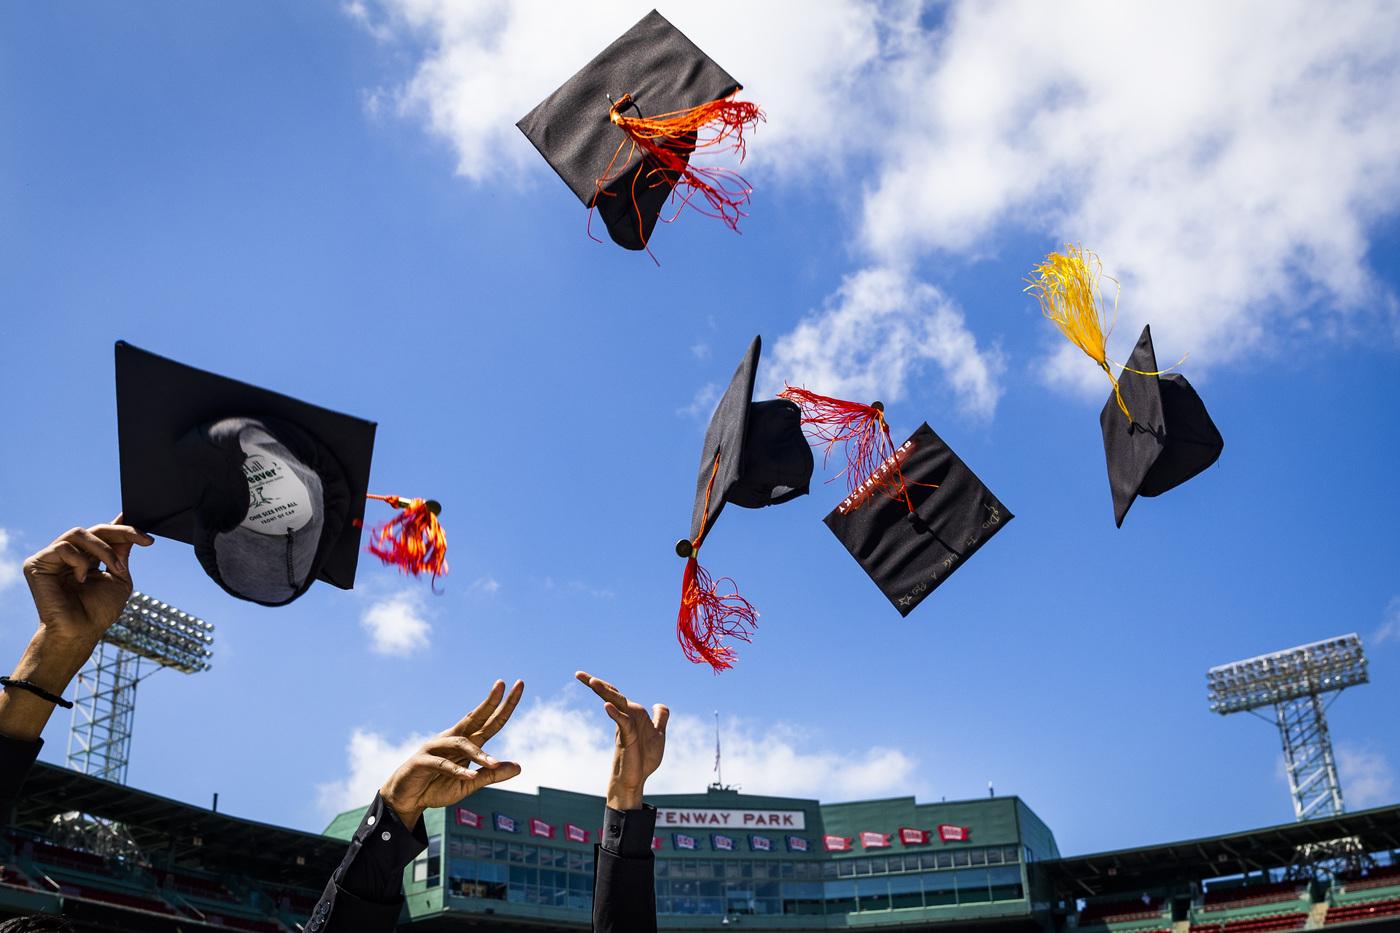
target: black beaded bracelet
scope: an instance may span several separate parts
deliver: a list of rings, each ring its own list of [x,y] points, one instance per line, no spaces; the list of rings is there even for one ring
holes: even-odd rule
[[[8,689],[17,688],[25,690],[46,701],[66,709],[73,709],[73,703],[49,692],[28,680],[16,679],[6,676],[0,676],[0,685]]]

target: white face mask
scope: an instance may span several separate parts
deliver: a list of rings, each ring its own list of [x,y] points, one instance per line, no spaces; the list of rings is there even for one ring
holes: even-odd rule
[[[249,489],[249,510],[240,527],[262,534],[277,536],[300,530],[313,518],[312,496],[309,489],[293,469],[269,451],[274,439],[260,431],[251,431],[239,440],[246,456],[243,468]]]

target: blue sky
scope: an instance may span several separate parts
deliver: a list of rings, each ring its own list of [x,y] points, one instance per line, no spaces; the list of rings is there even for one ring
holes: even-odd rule
[[[692,11],[664,10],[768,107],[746,171],[758,191],[741,237],[693,215],[654,236],[660,263],[586,239],[584,211],[512,127],[515,119],[649,7],[614,2],[552,19],[539,8],[403,3],[374,6],[8,5],[0,14],[0,326],[6,352],[0,559],[0,649],[16,655],[33,621],[16,562],[69,526],[106,520],[120,508],[111,348],[116,339],[379,421],[373,488],[443,500],[452,568],[440,598],[365,557],[355,592],[321,587],[274,611],[230,599],[203,575],[188,548],[162,539],[133,567],[138,586],[217,625],[215,669],[190,678],[165,671],[141,685],[130,784],[262,820],[314,829],[375,786],[414,735],[447,726],[498,677],[526,679],[528,700],[504,746],[524,763],[522,782],[601,790],[609,731],[569,677],[582,667],[675,710],[678,725],[658,789],[701,789],[710,779],[708,721],[720,709],[731,746],[724,777],[749,789],[842,799],[913,793],[926,800],[1016,792],[1050,823],[1066,852],[1081,852],[1285,822],[1291,814],[1274,731],[1251,717],[1219,718],[1205,708],[1204,669],[1214,664],[1356,630],[1368,645],[1373,683],[1343,695],[1329,713],[1353,806],[1400,798],[1400,618],[1394,436],[1400,392],[1400,171],[1396,171],[1399,29],[1374,28],[1384,6],[1316,21],[1305,3],[1259,22],[1243,6],[1179,61],[1143,38],[1190,25],[1159,9],[1086,16],[1098,54],[1066,62],[1046,54],[1024,7],[889,7],[835,0],[779,44],[764,7],[739,36]],[[821,524],[838,486],[762,513],[728,509],[705,550],[708,569],[735,576],[763,617],[737,668],[719,677],[684,661],[672,634],[681,567],[671,544],[685,532],[710,387],[725,382],[753,334],[765,336],[765,381],[885,398],[897,434],[928,420],[1018,517],[907,620],[901,620]],[[1108,389],[1088,359],[1066,353],[1021,286],[1029,267],[1066,238],[1094,247],[1124,283],[1117,358],[1149,320],[1163,361],[1181,357],[1227,441],[1220,464],[1113,525],[1096,414]],[[68,721],[55,718],[44,758],[62,761]]]

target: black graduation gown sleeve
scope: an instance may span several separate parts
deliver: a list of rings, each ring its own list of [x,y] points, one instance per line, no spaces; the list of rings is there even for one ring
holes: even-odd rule
[[[18,799],[21,787],[39,753],[43,743],[42,739],[26,741],[0,736],[0,820],[9,821],[13,804]]]
[[[428,845],[422,818],[411,832],[377,794],[373,803],[361,820],[342,862],[335,871],[306,925],[308,933],[377,933],[394,930],[398,922],[404,901],[402,890],[403,869]]]
[[[655,863],[652,846],[656,817],[655,807],[644,805],[642,809],[625,811],[606,808],[602,841],[595,848],[595,883],[593,903],[593,930],[597,933],[653,933],[657,930],[654,872]]]

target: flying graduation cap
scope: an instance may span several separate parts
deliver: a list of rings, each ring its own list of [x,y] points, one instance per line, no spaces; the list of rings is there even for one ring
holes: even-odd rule
[[[1100,418],[1116,525],[1120,528],[1129,509],[1139,495],[1155,497],[1185,482],[1216,462],[1223,449],[1223,439],[1198,394],[1182,374],[1158,370],[1149,326],[1145,326],[1128,362],[1116,378],[1106,354],[1106,341],[1112,330],[1116,312],[1105,309],[1099,285],[1103,269],[1096,254],[1068,245],[1063,253],[1052,253],[1037,268],[1026,290],[1037,298],[1046,317],[1103,369],[1114,388],[1100,414]]]
[[[686,559],[677,629],[678,639],[687,657],[694,663],[707,663],[717,672],[731,667],[735,656],[730,640],[749,641],[758,615],[751,603],[739,594],[730,578],[715,580],[698,564],[697,555],[727,502],[750,510],[780,504],[807,493],[814,464],[812,453],[802,432],[800,408],[790,400],[776,399],[754,402],[752,398],[762,340],[755,336],[712,416],[702,448],[689,536],[677,541],[676,554]]]
[[[441,507],[435,501],[367,493],[376,424],[170,360],[119,341],[115,348],[119,446],[123,520],[147,532],[191,544],[206,573],[232,596],[270,606],[286,605],[301,596],[317,578],[345,590],[354,586],[366,499],[381,500],[399,511],[392,520],[372,532],[369,550],[381,559],[415,576],[428,572],[434,579],[446,573],[446,537],[436,517]]]
[[[730,168],[690,165],[692,156],[726,149],[745,156],[744,132],[763,118],[758,105],[732,99],[742,86],[654,9],[518,122],[518,126],[591,213],[596,208],[614,241],[629,250],[645,249],[655,225],[673,192],[676,196],[670,222],[686,205],[718,219],[735,231],[752,192],[746,181]]]
[[[837,446],[844,449],[847,495],[823,521],[901,615],[906,616],[1014,517],[926,422],[896,448],[880,401],[866,404],[832,398],[789,386],[779,396],[801,405],[803,427],[825,450],[826,461]]]

